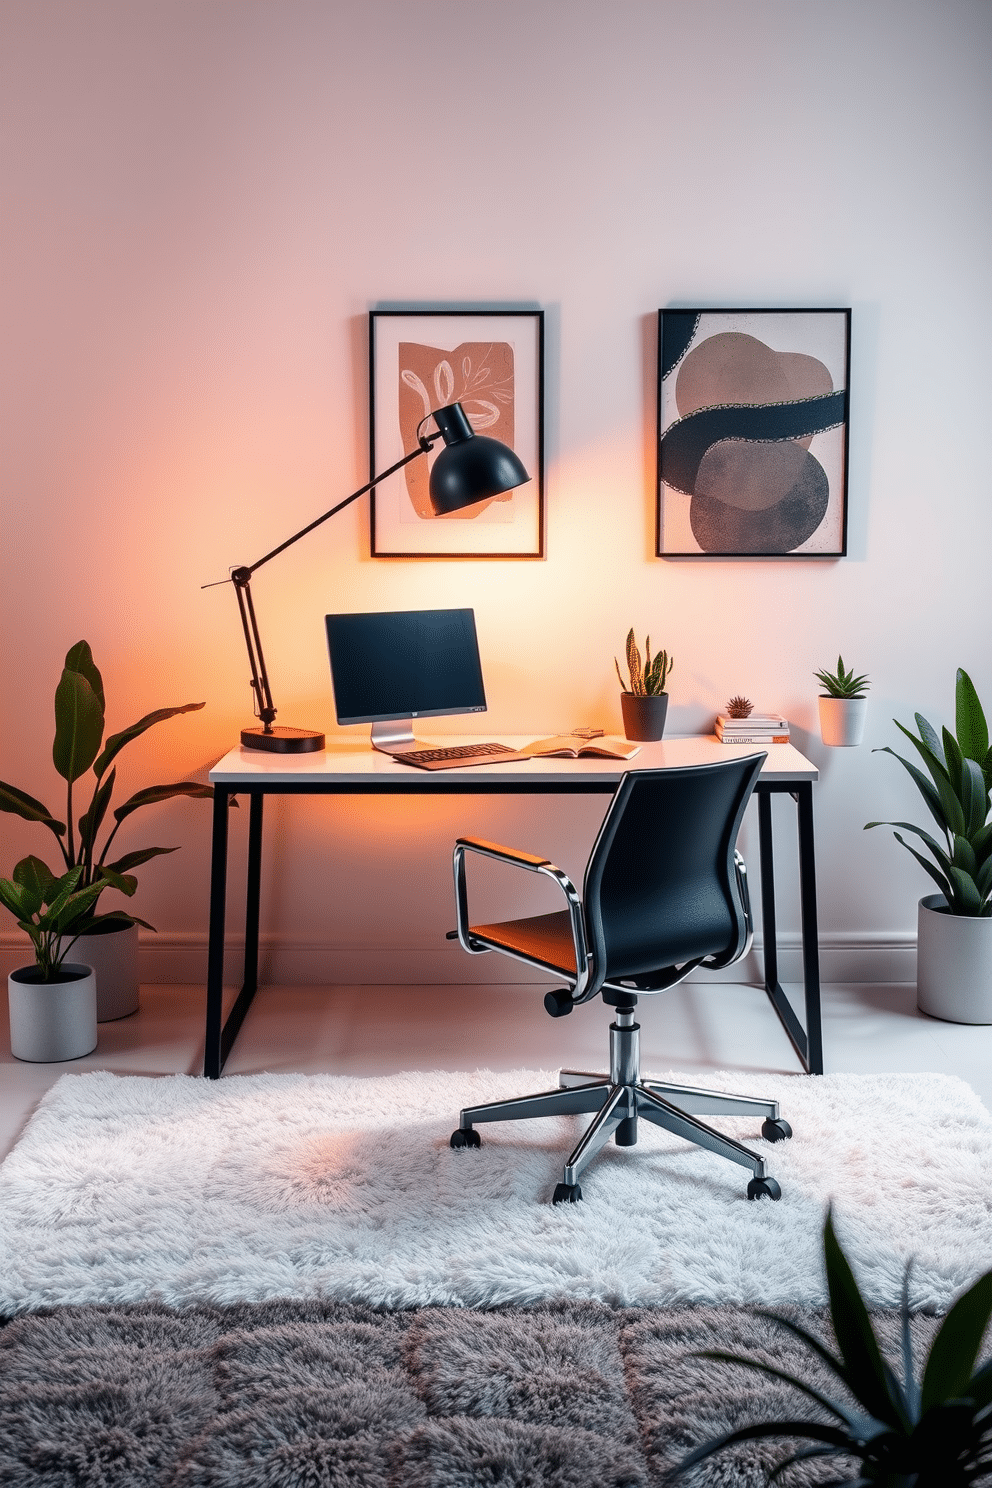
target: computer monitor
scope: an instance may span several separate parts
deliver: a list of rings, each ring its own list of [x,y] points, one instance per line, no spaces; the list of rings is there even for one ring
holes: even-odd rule
[[[372,723],[371,744],[388,752],[405,749],[415,742],[412,730],[402,722],[420,718],[483,712],[487,709],[473,609],[460,609],[338,614],[325,616],[337,721],[341,724]]]

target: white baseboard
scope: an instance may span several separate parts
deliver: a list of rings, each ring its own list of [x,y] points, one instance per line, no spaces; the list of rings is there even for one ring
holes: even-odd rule
[[[260,982],[287,985],[414,985],[482,983],[547,983],[547,979],[497,955],[467,956],[454,941],[435,947],[341,946],[262,935],[260,949]],[[858,935],[827,931],[819,937],[821,982],[868,983],[916,982],[916,937],[906,932]],[[141,933],[139,973],[143,984],[205,984],[208,943],[206,933]],[[803,979],[799,932],[782,932],[779,942],[779,981],[796,984]],[[15,932],[0,933],[0,972],[3,976],[31,959],[26,938]],[[696,980],[753,982],[761,979],[760,941],[756,940],[757,951],[724,973],[696,973]],[[241,983],[241,943],[229,937],[225,958],[225,981],[230,985]]]

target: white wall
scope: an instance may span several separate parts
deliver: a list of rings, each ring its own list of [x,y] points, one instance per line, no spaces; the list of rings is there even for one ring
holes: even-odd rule
[[[828,973],[910,977],[916,899],[928,882],[886,833],[863,834],[866,819],[915,813],[912,785],[868,746],[897,741],[891,717],[950,718],[955,666],[964,665],[992,704],[989,609],[990,210],[988,184],[992,10],[985,0],[723,0],[505,1],[495,8],[457,0],[8,0],[0,11],[2,527],[1,775],[53,805],[62,804],[49,757],[52,694],[66,647],[86,636],[106,677],[111,728],[163,705],[206,698],[204,712],[171,722],[132,747],[126,787],[200,770],[232,743],[250,708],[234,595],[199,586],[256,557],[367,478],[366,312],[391,303],[541,305],[548,313],[548,560],[538,563],[371,561],[364,502],[259,575],[256,594],[281,721],[334,728],[321,618],[329,608],[473,604],[482,637],[493,731],[552,731],[581,721],[620,726],[612,659],[631,623],[675,653],[670,728],[697,731],[736,690],[790,716],[798,745],[818,761],[819,898]],[[653,557],[655,311],[671,305],[853,306],[850,555],[845,561],[665,562]],[[287,802],[272,810],[265,915],[286,976],[466,975],[463,958],[439,941],[451,921],[446,863],[452,834],[468,828],[543,848],[578,870],[599,809],[595,804],[462,802]],[[210,812],[198,802],[136,817],[129,843],[181,843],[182,853],[145,867],[136,909],[160,928],[147,975],[203,978]],[[874,680],[868,745],[854,752],[821,748],[812,671],[840,652]],[[8,815],[0,819],[2,867],[51,839]],[[784,927],[796,930],[795,898],[784,883]]]

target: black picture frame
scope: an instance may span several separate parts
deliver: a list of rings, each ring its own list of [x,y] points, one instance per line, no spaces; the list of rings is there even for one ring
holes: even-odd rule
[[[659,310],[658,355],[656,556],[667,558],[842,558],[847,552],[848,469],[851,309],[806,307],[786,309],[665,309]]]
[[[461,401],[476,431],[488,433],[514,448],[532,477],[527,484],[490,501],[441,518],[432,515],[426,498],[432,456],[413,462],[371,492],[371,556],[379,558],[544,558],[544,311],[539,309],[423,309],[412,307],[369,312],[370,426],[370,475],[387,467],[415,447],[415,425],[431,409]]]

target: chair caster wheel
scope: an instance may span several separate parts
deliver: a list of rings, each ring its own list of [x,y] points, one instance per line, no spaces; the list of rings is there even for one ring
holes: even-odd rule
[[[763,1197],[768,1197],[774,1200],[779,1200],[781,1196],[780,1186],[774,1178],[768,1177],[764,1178],[753,1178],[747,1185],[747,1199],[754,1200]]]
[[[781,1118],[767,1119],[762,1124],[761,1133],[762,1137],[772,1143],[791,1138],[793,1134],[791,1126],[788,1122]]]
[[[455,1150],[467,1148],[481,1148],[481,1139],[478,1132],[471,1128],[458,1128],[452,1134],[450,1140],[450,1147]]]
[[[579,1184],[559,1183],[555,1188],[552,1201],[555,1206],[561,1203],[575,1203],[582,1200],[582,1192]]]

